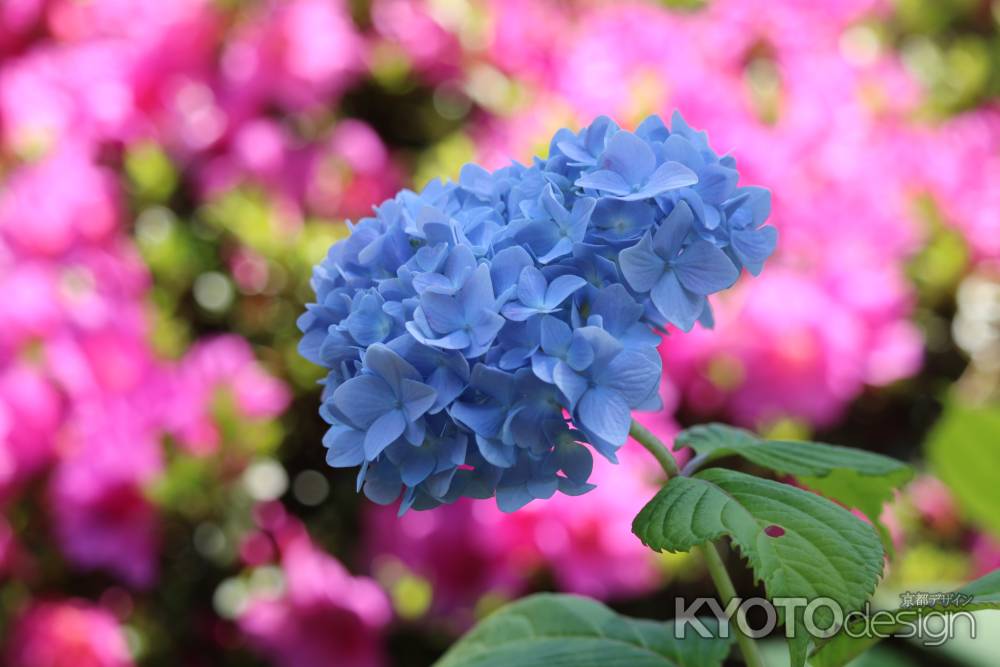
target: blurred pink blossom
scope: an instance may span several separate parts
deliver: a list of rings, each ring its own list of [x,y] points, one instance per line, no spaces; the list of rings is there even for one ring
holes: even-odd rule
[[[78,600],[65,600],[48,602],[36,602],[16,618],[9,632],[5,650],[5,664],[16,667],[131,667],[133,663],[122,629],[112,615],[100,607]]]
[[[117,230],[121,213],[116,184],[110,172],[94,165],[82,147],[65,145],[61,149],[40,162],[22,167],[9,176],[0,199],[0,230],[15,248],[28,254],[47,256],[59,255],[78,245],[99,244]]]
[[[426,0],[373,0],[371,7],[371,17],[374,29],[387,43],[397,46],[408,56],[414,69],[433,83],[456,78],[461,74],[463,55],[458,35],[451,33],[435,19]]]
[[[290,401],[290,393],[284,383],[270,375],[255,359],[250,346],[244,339],[234,335],[226,335],[197,342],[180,363],[175,374],[172,393],[173,399],[167,412],[171,430],[175,432],[185,446],[195,453],[211,452],[218,446],[220,437],[214,422],[213,408],[217,393],[224,390],[229,392],[240,415],[251,420],[267,419],[279,415]]]
[[[146,496],[144,488],[162,471],[163,463],[156,423],[148,410],[163,398],[152,395],[128,399],[114,398],[79,405],[65,443],[65,449],[50,481],[49,492],[49,507],[57,540],[67,558],[80,568],[107,570],[130,585],[141,587],[151,587],[158,573],[160,530],[158,511]]]
[[[318,667],[333,664],[349,667],[377,667],[386,664],[382,651],[380,635],[392,616],[387,596],[372,579],[351,576],[341,564],[316,546],[304,534],[282,546],[281,565],[285,580],[284,591],[275,596],[262,594],[250,600],[247,607],[238,618],[238,625],[253,646],[280,667]]]

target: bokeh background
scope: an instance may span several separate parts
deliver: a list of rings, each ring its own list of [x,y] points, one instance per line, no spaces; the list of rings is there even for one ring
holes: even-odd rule
[[[513,516],[471,501],[403,518],[354,496],[353,472],[326,469],[317,407],[319,370],[297,356],[295,319],[309,299],[309,269],[354,220],[402,187],[418,187],[473,160],[492,167],[542,153],[557,127],[580,127],[602,112],[631,127],[646,115],[680,109],[691,124],[709,131],[714,148],[735,155],[745,183],[771,187],[781,243],[766,272],[717,299],[718,328],[664,338],[666,411],[642,419],[665,439],[685,425],[716,419],[787,437],[815,438],[887,453],[915,463],[920,478],[886,513],[898,552],[879,599],[904,591],[939,591],[1000,566],[1000,40],[1000,3],[986,0],[729,0],[664,2],[569,0],[0,0],[0,654],[8,667],[427,666],[473,621],[505,601],[538,589],[593,595],[628,613],[667,619],[675,596],[712,594],[698,559],[649,553],[629,532],[631,518],[656,489],[656,463],[628,445],[621,465],[597,467],[598,490],[584,497],[535,502]],[[996,665],[996,639],[981,638],[927,653],[905,642],[891,642],[866,665]]]

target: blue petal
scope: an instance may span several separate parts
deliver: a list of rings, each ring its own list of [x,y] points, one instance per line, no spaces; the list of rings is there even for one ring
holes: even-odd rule
[[[399,465],[400,475],[403,484],[413,487],[421,483],[433,473],[436,459],[432,452],[426,447],[410,447]]]
[[[615,446],[623,445],[627,438],[631,421],[631,413],[627,404],[620,394],[610,389],[603,387],[596,387],[587,391],[580,400],[575,413],[581,424],[590,432]]]
[[[602,386],[612,389],[622,397],[630,408],[635,409],[657,388],[662,372],[659,355],[653,349],[653,354],[649,355],[633,350],[624,350],[608,365],[599,381]]]
[[[364,362],[366,368],[371,370],[383,379],[394,391],[398,397],[402,379],[420,380],[421,376],[412,365],[385,345],[377,344],[371,346],[366,350]]]
[[[486,461],[495,466],[502,468],[511,468],[516,462],[516,450],[514,446],[506,445],[501,440],[481,436],[477,434],[476,439],[477,446],[480,453]]]
[[[538,258],[538,261],[543,264],[547,264],[558,258],[571,254],[573,247],[573,241],[565,237],[560,237],[556,242],[546,253]]]
[[[630,132],[622,131],[612,136],[600,160],[600,166],[604,169],[618,173],[629,186],[640,185],[646,182],[656,167],[656,160],[655,155],[649,145],[642,139]]]
[[[380,465],[372,468],[364,481],[364,495],[374,502],[383,505],[389,505],[398,498],[402,485],[396,468],[385,465]]]
[[[574,337],[565,356],[566,363],[573,369],[579,372],[589,367],[594,362],[594,349],[582,338]]]
[[[540,340],[542,349],[549,355],[562,356],[568,350],[572,337],[572,331],[566,323],[552,316],[546,316],[542,318],[540,326]]]
[[[764,262],[773,252],[776,246],[778,238],[777,229],[771,226],[766,226],[756,230],[734,230],[731,235],[731,241],[732,247],[740,261],[745,265],[752,275],[757,276],[762,271]]]
[[[490,268],[493,286],[497,294],[501,294],[516,284],[523,268],[529,266],[533,266],[533,262],[528,252],[520,246],[512,246],[499,251],[493,258]]]
[[[575,443],[563,443],[556,449],[560,468],[571,481],[578,483],[585,483],[591,475],[593,467],[593,456],[587,448]]]
[[[444,334],[461,329],[466,323],[465,314],[461,305],[455,297],[430,292],[426,292],[420,298],[420,307],[431,329],[437,333]]]
[[[391,409],[395,403],[395,398],[388,384],[380,378],[372,375],[361,375],[342,383],[333,393],[332,400],[335,406],[356,426],[365,429],[379,417]]]
[[[575,181],[575,185],[581,188],[595,190],[621,196],[632,193],[632,187],[616,172],[605,170],[601,170],[585,174]]]
[[[662,152],[663,156],[668,160],[678,162],[693,168],[699,169],[703,166],[705,162],[703,157],[689,140],[680,134],[674,134],[667,138],[663,145]]]
[[[572,294],[587,284],[586,280],[578,276],[572,275],[563,275],[554,279],[545,292],[544,301],[545,306],[549,309],[554,309],[558,307]]]
[[[534,499],[523,483],[518,485],[499,487],[496,492],[496,499],[498,508],[505,513],[512,513],[522,508]]]
[[[738,178],[738,173],[735,169],[731,169],[718,164],[710,164],[699,172],[699,178],[696,190],[705,201],[717,204],[722,202],[731,195],[736,186]]]
[[[687,289],[699,295],[708,295],[731,287],[739,277],[739,272],[727,255],[722,250],[707,242],[699,240],[687,247],[674,263],[674,270],[680,283]]]
[[[693,171],[678,162],[667,162],[657,168],[645,185],[638,191],[623,197],[624,202],[652,198],[669,191],[692,185],[698,182],[698,177]]]
[[[630,287],[637,292],[644,293],[651,290],[663,274],[666,268],[666,261],[654,252],[652,240],[648,232],[635,245],[619,252],[619,264],[623,275]]]
[[[663,257],[667,258],[675,256],[680,250],[684,242],[692,230],[694,220],[694,216],[687,202],[679,201],[657,230],[653,240],[653,246],[656,252]]]
[[[364,445],[365,455],[368,460],[373,460],[387,447],[403,434],[407,424],[406,418],[401,410],[395,409],[382,415],[371,424],[366,433]]]
[[[679,282],[675,273],[671,271],[664,274],[650,294],[653,303],[664,319],[673,324],[684,331],[690,331],[704,306],[704,297],[685,289]]]
[[[536,307],[523,305],[517,302],[512,302],[505,305],[502,310],[503,316],[512,321],[519,322],[526,321],[531,317],[543,311]]]
[[[517,294],[519,300],[523,305],[533,307],[543,307],[545,303],[545,293],[547,285],[545,278],[538,269],[532,266],[524,268],[520,275],[518,283]]]
[[[417,419],[429,410],[434,404],[437,398],[437,393],[433,388],[421,382],[405,379],[401,383],[401,392],[399,397],[403,404],[403,408],[408,419],[412,421]]]
[[[546,499],[552,497],[558,488],[558,479],[554,476],[541,479],[530,479],[526,485],[527,490],[534,499]]]
[[[566,363],[558,363],[553,372],[553,379],[555,384],[567,399],[569,404],[567,407],[572,410],[582,395],[587,391],[588,385],[587,379],[574,372]]]
[[[332,467],[354,467],[362,464],[365,459],[363,445],[365,436],[365,432],[346,427],[334,427],[330,428],[324,436],[323,441],[324,446],[328,448],[326,463]]]
[[[427,380],[427,384],[435,390],[436,396],[435,404],[427,411],[434,414],[450,404],[465,390],[468,383],[452,370],[444,366],[440,366],[431,373]]]
[[[478,405],[461,402],[455,402],[449,411],[453,419],[459,422],[477,434],[489,437],[495,437],[500,431],[506,417],[506,408],[494,405]]]

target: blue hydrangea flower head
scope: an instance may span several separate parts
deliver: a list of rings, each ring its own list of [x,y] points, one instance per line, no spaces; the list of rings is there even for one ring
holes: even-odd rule
[[[708,297],[735,284],[743,269],[757,276],[777,244],[777,231],[767,224],[771,198],[765,188],[740,186],[734,159],[713,152],[704,133],[693,131],[677,113],[669,126],[653,115],[631,133],[604,116],[577,133],[563,128],[551,140],[549,157],[490,171],[472,164],[463,167],[458,182],[433,181],[419,192],[404,190],[349,228],[349,236],[335,244],[313,273],[314,300],[299,319],[302,356],[326,368],[320,413],[330,426],[324,438],[329,466],[359,468],[358,487],[375,503],[399,502],[400,511],[431,508],[463,497],[494,498],[505,512],[559,492],[574,496],[591,490],[592,451],[612,461],[626,440],[633,410],[659,410],[660,357],[656,347],[670,325],[684,331],[713,322]]]

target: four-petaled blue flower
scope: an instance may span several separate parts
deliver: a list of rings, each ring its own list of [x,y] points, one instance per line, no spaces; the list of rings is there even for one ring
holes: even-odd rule
[[[632,201],[650,199],[672,190],[696,184],[698,180],[694,172],[680,162],[668,161],[658,165],[656,155],[647,143],[634,134],[622,131],[613,136],[598,161],[601,169],[583,175],[575,182],[578,187],[595,190],[625,201]]]
[[[707,295],[733,286],[740,272],[723,251],[707,241],[692,236],[694,218],[690,208],[684,201],[678,203],[654,234],[647,232],[636,245],[621,252],[620,257],[621,270],[628,284],[636,293],[649,295],[653,305],[664,319],[685,331],[690,330],[705,308]]]
[[[420,192],[404,190],[355,225],[314,270],[312,285],[317,298],[299,319],[302,355],[327,369],[320,413],[330,426],[324,438],[329,466],[360,468],[357,483],[366,496],[377,503],[399,502],[400,511],[426,509],[463,498],[495,498],[500,509],[510,511],[558,492],[574,496],[591,490],[592,450],[613,461],[628,435],[632,410],[658,410],[661,361],[656,348],[668,324],[688,331],[696,321],[708,327],[713,319],[707,297],[734,284],[744,267],[755,276],[775,248],[777,232],[765,224],[770,211],[769,193],[761,188],[740,187],[734,159],[713,153],[704,134],[693,131],[676,113],[669,128],[657,116],[645,120],[632,134],[604,116],[578,133],[561,129],[551,141],[549,157],[492,171],[466,164],[457,183],[433,181]]]

